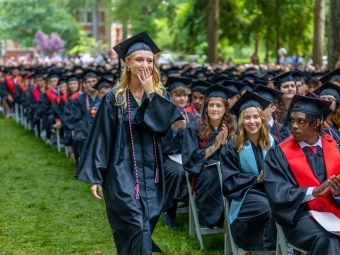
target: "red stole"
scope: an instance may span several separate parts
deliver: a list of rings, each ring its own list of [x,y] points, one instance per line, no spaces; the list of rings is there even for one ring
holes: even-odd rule
[[[64,103],[65,102],[67,101],[67,94],[63,94],[58,96],[57,95],[56,100],[57,104],[61,104],[60,103],[62,99]]]
[[[28,86],[24,85],[20,85],[22,91],[26,91],[28,88]]]
[[[40,98],[41,93],[40,89],[36,86],[34,87],[32,92],[36,102],[38,102]]]
[[[294,176],[297,182],[300,187],[308,187],[319,186],[320,184],[309,165],[306,157],[298,142],[296,142],[292,136],[286,140],[279,145],[283,152],[286,158]],[[321,138],[324,155],[324,160],[326,169],[327,179],[334,175],[340,175],[340,155],[334,144],[323,138]],[[310,209],[313,210],[323,212],[330,212],[340,218],[340,208],[335,204],[332,192],[329,190],[327,193],[307,202]]]
[[[74,100],[78,98],[81,94],[78,92],[77,92],[71,96],[72,100]]]
[[[56,97],[56,94],[53,89],[49,89],[46,93],[47,98],[48,97],[50,104],[54,104],[53,103]]]
[[[195,114],[194,105],[191,105],[187,107],[186,106],[185,111],[188,113]]]
[[[12,95],[13,95],[15,87],[14,81],[12,76],[11,75],[7,77],[7,88],[11,96]],[[17,78],[17,83],[19,86],[22,82],[22,77],[20,76],[15,77]]]

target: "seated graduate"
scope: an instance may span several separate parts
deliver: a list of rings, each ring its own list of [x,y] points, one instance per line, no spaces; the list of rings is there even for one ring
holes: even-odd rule
[[[62,79],[61,78],[58,82],[57,87],[57,95],[52,105],[52,112],[54,116],[55,122],[52,127],[51,133],[56,133],[56,130],[60,130],[62,127],[62,122],[61,120],[64,113],[64,109],[67,99],[67,84],[66,80]]]
[[[174,122],[183,118],[176,106],[170,100],[169,95],[162,86],[154,55],[161,51],[145,31],[122,42],[114,47],[118,55],[126,64],[117,87],[111,90],[103,97],[84,147],[78,167],[76,177],[80,180],[93,184],[91,190],[95,197],[101,198],[103,189],[108,219],[112,229],[118,255],[151,255],[153,251],[161,251],[152,241],[151,236],[154,230],[162,210],[164,199],[164,181],[161,137],[165,136]]]
[[[340,133],[339,129],[340,125],[340,86],[334,84],[330,82],[327,82],[317,89],[314,93],[317,94],[320,99],[332,102],[330,109],[331,112],[324,121],[323,125],[324,129],[324,131],[328,133],[336,142],[338,147],[340,144]]]
[[[57,85],[60,77],[59,73],[51,72],[50,72],[45,79],[47,83],[46,92],[42,94],[39,100],[35,116],[36,119],[42,119],[43,121],[42,126],[42,130],[45,130],[46,134],[45,138],[48,143],[51,135],[52,126],[55,124],[55,117],[52,110],[52,105],[54,101],[58,94]]]
[[[295,95],[292,101],[294,105],[289,113],[292,136],[267,152],[264,167],[264,183],[270,205],[276,221],[281,225],[288,242],[297,247],[307,251],[311,255],[318,255],[322,254],[333,255],[340,254],[340,237],[326,231],[309,215],[308,210],[331,212],[340,218],[340,156],[333,139],[329,140],[324,139],[322,125],[323,113],[329,109],[331,102],[299,95]]]
[[[223,213],[224,207],[218,172],[216,166],[208,166],[219,161],[221,148],[225,146],[227,141],[235,131],[235,124],[233,116],[229,113],[228,104],[228,97],[235,96],[234,92],[220,85],[214,85],[204,92],[207,96],[202,117],[194,122],[190,122],[184,132],[182,151],[182,159],[184,170],[190,174],[192,189],[195,193],[195,199],[197,208],[199,212],[202,225],[211,228],[223,226]]]
[[[91,115],[91,109],[98,107],[100,101],[98,97],[98,91],[94,87],[98,81],[97,72],[90,70],[88,70],[83,73],[83,82],[86,92],[82,94],[73,101],[71,105],[71,120],[74,130],[74,138],[76,145],[77,154],[80,155],[85,141],[93,121],[95,115]]]
[[[197,80],[197,81],[193,83],[190,85],[191,93],[191,99],[192,105],[186,108],[186,112],[193,114],[199,117],[201,117],[203,111],[205,99],[205,95],[202,92],[206,90],[208,88],[212,86],[212,84],[202,80]]]
[[[223,195],[227,197],[230,203],[230,209],[228,217],[231,228],[231,233],[236,244],[240,248],[250,252],[244,254],[251,254],[251,251],[272,251],[276,249],[276,226],[271,211],[263,183],[263,171],[264,159],[268,150],[276,143],[273,137],[270,135],[267,122],[264,111],[271,103],[271,102],[247,90],[230,110],[230,113],[236,115],[238,119],[237,134],[234,139],[229,140],[227,144],[221,151],[221,166],[223,182]]]
[[[284,128],[283,130],[283,124],[280,123],[276,121],[273,117],[274,114],[276,110],[276,106],[275,104],[278,99],[280,99],[283,94],[283,93],[275,89],[271,89],[271,88],[260,85],[259,85],[252,91],[259,94],[258,95],[266,99],[272,103],[265,109],[264,108],[264,113],[266,117],[270,133],[272,135],[279,140],[279,142],[283,141],[291,135],[290,129],[288,128]]]
[[[94,87],[98,92],[98,99],[101,100],[102,100],[103,96],[109,91],[110,91],[113,86],[113,82],[112,81],[102,77],[96,84]],[[91,110],[91,114],[95,114],[95,112]],[[96,110],[98,108],[97,106]]]
[[[178,202],[183,200],[188,194],[187,186],[185,174],[182,164],[171,159],[171,155],[178,155],[182,153],[182,147],[184,130],[189,123],[195,121],[196,117],[194,114],[188,113],[184,109],[188,101],[188,95],[189,89],[187,85],[191,83],[191,79],[185,78],[169,77],[166,84],[167,90],[170,94],[171,100],[177,107],[184,117],[184,120],[180,120],[172,124],[171,128],[162,140],[162,144],[164,159],[165,193],[164,209],[166,212],[165,219],[165,223],[170,229],[174,229],[176,226],[175,220]]]

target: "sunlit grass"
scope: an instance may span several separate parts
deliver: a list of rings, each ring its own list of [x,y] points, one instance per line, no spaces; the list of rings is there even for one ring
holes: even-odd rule
[[[104,202],[92,197],[89,185],[78,181],[74,178],[75,169],[73,162],[65,157],[65,154],[57,152],[56,148],[51,148],[25,130],[13,120],[3,119],[1,115],[0,120],[0,253],[4,255],[21,255],[28,254],[37,255],[62,254],[107,255],[116,254],[110,228],[107,221]],[[163,216],[159,221],[153,237],[155,241],[162,249],[164,254],[176,255],[181,254],[208,254],[215,255],[223,253],[223,234],[204,236],[205,251],[200,251],[197,239],[188,236],[188,214],[180,214],[177,219],[179,227],[175,232],[164,227],[164,221]]]

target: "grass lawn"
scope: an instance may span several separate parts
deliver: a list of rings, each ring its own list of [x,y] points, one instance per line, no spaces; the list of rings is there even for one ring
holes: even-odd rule
[[[0,254],[5,255],[47,255],[62,254],[107,255],[116,254],[110,228],[107,221],[104,202],[95,199],[90,192],[90,186],[73,178],[75,171],[73,162],[65,157],[65,154],[57,152],[56,148],[51,148],[40,140],[36,138],[13,120],[5,119],[1,116],[0,121],[0,233]],[[198,254],[223,254],[223,234],[204,236],[205,251],[200,251],[197,239],[188,237],[188,215],[182,214],[177,216],[179,228],[174,232],[164,227],[164,218],[162,217],[158,224],[153,237],[156,242],[162,249],[164,254]]]

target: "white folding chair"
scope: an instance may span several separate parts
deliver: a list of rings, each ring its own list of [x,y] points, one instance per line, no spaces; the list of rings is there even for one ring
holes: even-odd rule
[[[56,136],[57,146],[58,152],[61,152],[61,149],[64,148],[65,148],[65,146],[62,142],[60,134],[60,130],[58,128],[56,132]]]
[[[195,234],[199,241],[201,250],[205,248],[204,247],[202,236],[203,235],[211,234],[224,233],[224,230],[220,228],[215,227],[214,229],[210,229],[205,227],[200,227],[199,221],[197,213],[197,208],[196,206],[194,194],[192,194],[191,189],[191,185],[189,180],[189,176],[188,172],[186,172],[186,176],[187,184],[189,192],[189,236],[194,236]],[[220,163],[216,161],[216,163],[209,165],[210,166],[216,165],[218,169]]]
[[[0,112],[3,113],[3,108],[1,102],[2,104],[1,98],[0,96]]]
[[[21,120],[20,105],[17,103],[15,103],[15,110],[14,114],[15,112],[15,117],[16,123],[21,123],[22,119]]]
[[[304,255],[308,254],[308,252],[304,250],[300,249],[296,247],[291,244],[287,243],[286,240],[282,227],[277,223],[276,222],[277,232],[277,238],[276,251],[276,255],[288,255],[287,248],[287,246],[295,250],[299,251]]]

